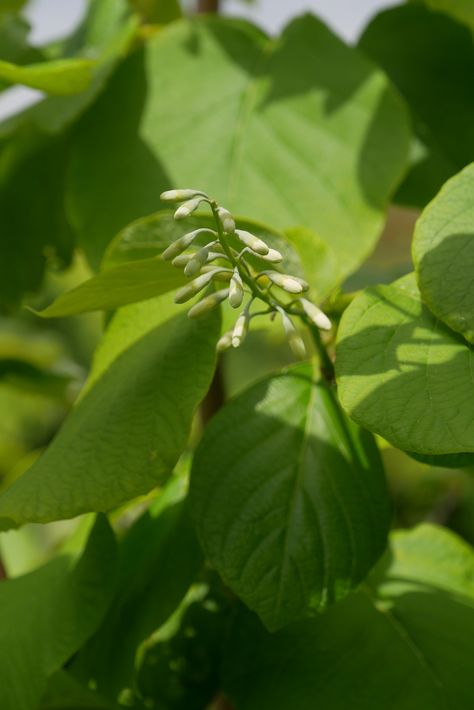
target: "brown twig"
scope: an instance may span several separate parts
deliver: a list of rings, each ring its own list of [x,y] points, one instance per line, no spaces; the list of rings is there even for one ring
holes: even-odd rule
[[[197,7],[197,13],[219,13],[219,0],[198,0]]]

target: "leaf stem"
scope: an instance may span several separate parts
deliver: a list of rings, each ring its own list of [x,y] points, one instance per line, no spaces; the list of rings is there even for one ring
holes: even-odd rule
[[[320,369],[324,380],[330,384],[334,384],[335,380],[335,374],[334,365],[325,346],[322,341],[319,329],[305,317],[301,316],[302,320],[308,328],[320,359]]]

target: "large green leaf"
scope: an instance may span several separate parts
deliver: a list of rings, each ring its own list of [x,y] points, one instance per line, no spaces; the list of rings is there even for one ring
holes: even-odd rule
[[[119,564],[118,593],[102,625],[80,655],[73,667],[74,671],[105,695],[115,699],[122,689],[132,687],[137,651],[141,643],[162,625],[180,604],[202,565],[202,554],[188,514],[186,494],[186,478],[176,476],[168,484],[157,499],[129,530],[119,547]]]
[[[422,5],[410,5],[392,8],[381,13],[372,21],[362,35],[359,45],[369,57],[382,66],[408,103],[417,136],[421,143],[413,157],[414,167],[397,196],[402,203],[424,205],[450,176],[474,159],[474,96],[470,78],[474,73],[474,47],[471,31],[446,15],[433,11]]]
[[[131,263],[127,263],[108,269],[86,281],[74,289],[61,295],[48,307],[38,314],[49,319],[99,310],[109,310],[157,296],[175,289],[185,284],[187,280],[183,273],[169,263],[157,257],[152,259],[138,260]]]
[[[77,562],[66,556],[62,556],[29,574],[0,584],[0,663],[1,667],[0,706],[6,710],[36,710],[40,698],[46,687],[48,677],[60,668],[78,649],[96,629],[105,614],[115,588],[115,576],[116,552],[113,534],[105,518],[98,518],[82,556]]]
[[[463,338],[440,322],[422,302],[413,275],[409,275],[389,286],[381,286],[368,289],[356,298],[343,315],[338,336],[336,367],[341,402],[348,414],[363,426],[378,433],[399,448],[424,454],[441,454],[474,452],[474,402],[471,396],[474,367],[474,351]]]
[[[310,366],[306,365],[262,381],[231,402],[212,419],[195,454],[191,482],[191,503],[199,537],[205,552],[224,580],[262,619],[269,629],[276,629],[295,619],[320,610],[344,596],[361,581],[384,549],[390,517],[382,464],[372,437],[351,423],[342,412],[331,389],[316,382]]]
[[[317,619],[293,625],[276,634],[269,634],[247,613],[238,617],[225,654],[224,686],[239,710],[273,709],[324,710],[420,710],[465,710],[473,704],[472,659],[474,648],[474,555],[471,548],[451,533],[431,525],[423,525],[412,531],[394,533],[390,554],[383,560],[369,584]]]
[[[339,254],[339,278],[351,271],[373,247],[382,226],[384,208],[404,169],[409,135],[403,106],[389,87],[384,76],[353,49],[346,46],[317,19],[308,14],[290,24],[278,41],[270,40],[252,26],[236,20],[212,17],[175,22],[150,40],[144,50],[129,59],[114,78],[107,93],[83,121],[77,142],[70,183],[71,216],[92,261],[97,262],[108,242],[128,221],[157,210],[159,190],[172,185],[191,185],[206,190],[232,210],[282,229],[302,225],[313,231]],[[121,105],[120,122],[116,116],[116,106]]]
[[[42,457],[0,496],[0,517],[5,527],[29,521],[43,522],[72,517],[87,511],[105,511],[152,488],[171,471],[186,443],[194,410],[206,392],[214,370],[216,341],[219,331],[219,318],[216,313],[193,323],[183,312],[177,314],[171,297],[165,296],[121,309],[114,317],[99,347],[85,392]]]
[[[474,163],[448,182],[434,200],[425,210],[417,223],[414,236],[412,253],[419,286],[423,299],[433,313],[454,330],[463,334],[470,342],[474,342],[474,285],[472,276],[474,265],[474,205],[472,197],[474,188]]]

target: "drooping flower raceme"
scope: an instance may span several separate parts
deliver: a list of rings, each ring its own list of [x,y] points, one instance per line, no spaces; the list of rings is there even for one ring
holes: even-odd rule
[[[190,309],[187,315],[191,318],[199,317],[226,300],[233,309],[241,309],[232,330],[222,336],[217,345],[219,351],[232,347],[239,347],[245,338],[252,319],[256,317],[279,315],[290,346],[297,357],[305,357],[304,343],[293,320],[295,316],[323,330],[332,328],[329,319],[318,307],[305,297],[300,296],[310,288],[305,281],[297,276],[266,268],[265,262],[269,265],[279,264],[283,259],[281,253],[270,247],[259,237],[245,230],[238,229],[231,213],[202,191],[190,189],[165,191],[161,196],[161,200],[180,203],[173,216],[178,220],[187,219],[201,204],[208,204],[214,217],[215,229],[207,228],[196,229],[175,240],[162,254],[163,259],[171,261],[173,265],[184,270],[184,274],[192,280],[176,292],[175,303],[184,303],[201,293],[201,297]],[[254,311],[254,304],[259,303],[264,306],[264,310]],[[254,263],[262,263],[262,268],[256,268]],[[253,257],[251,264],[248,257]]]

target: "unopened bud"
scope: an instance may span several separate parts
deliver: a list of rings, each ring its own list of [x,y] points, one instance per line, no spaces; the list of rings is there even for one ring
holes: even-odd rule
[[[184,269],[184,274],[189,277],[193,277],[199,273],[202,267],[207,261],[209,251],[209,247],[204,247],[196,253],[186,265]]]
[[[211,271],[199,276],[187,285],[177,291],[174,299],[175,303],[179,304],[187,302],[189,300],[211,282],[218,269],[214,269]]]
[[[235,232],[236,235],[243,244],[248,247],[259,255],[264,256],[268,254],[270,250],[268,246],[265,243],[265,242],[249,232],[244,230],[236,229]]]
[[[234,328],[232,332],[232,345],[234,348],[238,348],[245,338],[248,330],[249,319],[249,315],[247,311],[244,311],[238,318],[235,324]]]
[[[300,301],[306,314],[317,327],[323,330],[330,330],[332,326],[331,322],[324,312],[311,302],[307,299],[301,298]]]
[[[278,251],[272,248],[271,247],[266,255],[258,255],[258,256],[266,261],[273,263],[280,263],[283,259],[283,255]]]
[[[232,308],[237,308],[241,306],[244,295],[244,291],[243,284],[241,277],[237,268],[235,268],[230,282],[229,295],[229,302]]]
[[[175,257],[172,261],[172,265],[176,267],[181,268],[185,267],[194,256],[194,254],[179,254],[179,255]]]
[[[215,237],[216,233],[212,230],[208,228],[200,228],[184,235],[173,242],[162,254],[162,258],[165,260],[172,260],[188,248],[194,240],[200,235],[206,233]]]
[[[229,331],[223,334],[217,343],[216,348],[217,352],[223,352],[229,349],[232,345],[232,331]]]
[[[229,289],[223,289],[210,294],[191,307],[187,314],[190,319],[199,317],[205,314],[214,308],[227,298],[229,293]]]
[[[283,309],[279,309],[282,319],[283,325],[288,341],[290,348],[297,357],[303,359],[306,357],[306,350],[303,339],[301,337],[291,319]]]
[[[169,190],[164,192],[160,195],[160,199],[164,201],[169,201],[176,202],[185,200],[189,200],[198,196],[200,196],[208,199],[208,196],[203,192],[198,190],[190,189],[176,189],[174,190]]]
[[[180,205],[174,214],[174,219],[179,220],[184,219],[188,217],[198,208],[201,203],[205,198],[202,197],[198,197],[187,201]]]
[[[308,284],[304,280],[297,277],[279,273],[280,272],[261,272],[266,274],[274,284],[278,286],[289,293],[296,294],[301,293],[309,288]]]
[[[225,232],[230,233],[235,233],[235,222],[233,217],[227,209],[223,207],[218,207],[217,212],[223,228]]]

